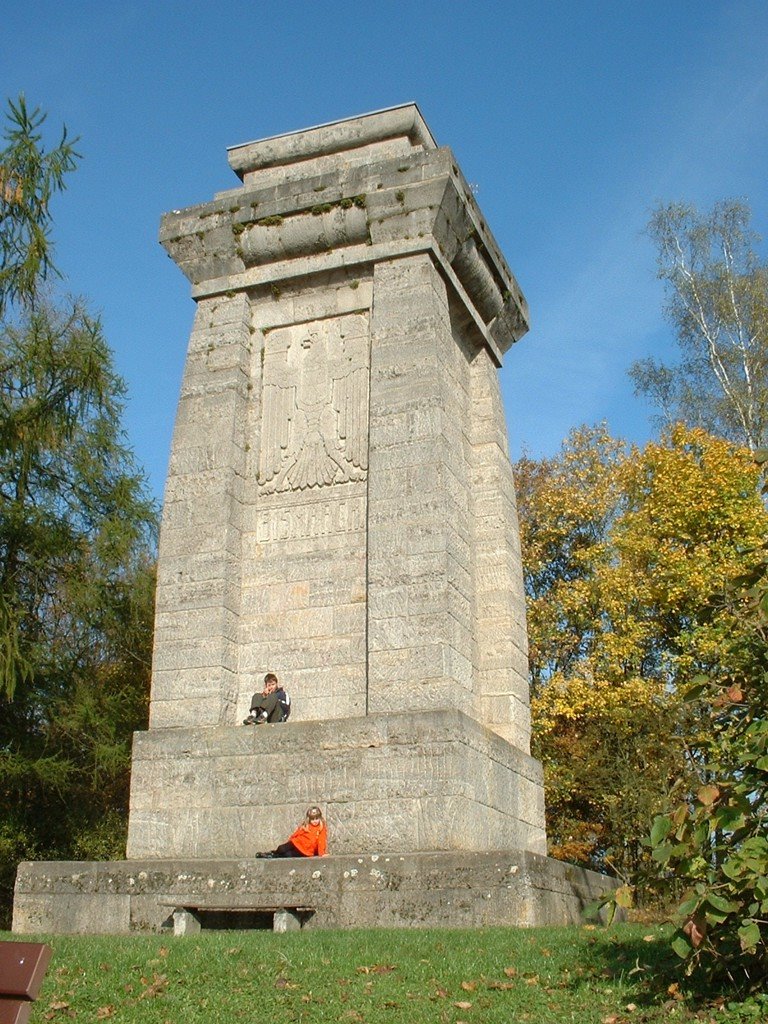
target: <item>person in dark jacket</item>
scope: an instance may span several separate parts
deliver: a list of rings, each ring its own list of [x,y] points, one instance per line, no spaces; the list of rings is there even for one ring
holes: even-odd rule
[[[249,715],[242,723],[246,725],[254,725],[279,722],[286,720],[290,711],[290,699],[280,685],[277,676],[273,673],[267,673],[264,679],[264,687],[261,693],[254,693],[251,702]]]

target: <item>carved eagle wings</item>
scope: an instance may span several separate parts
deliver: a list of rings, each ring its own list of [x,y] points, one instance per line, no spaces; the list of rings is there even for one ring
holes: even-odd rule
[[[364,479],[367,466],[368,369],[367,332],[345,333],[336,320],[329,325],[313,325],[303,330],[292,328],[280,333],[265,350],[259,477],[260,489],[265,493],[320,487],[339,482]]]

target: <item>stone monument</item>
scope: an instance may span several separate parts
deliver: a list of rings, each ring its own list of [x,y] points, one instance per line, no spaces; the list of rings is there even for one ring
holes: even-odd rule
[[[160,241],[190,281],[196,307],[173,439],[160,542],[154,659],[149,728],[135,736],[127,859],[122,865],[21,865],[14,927],[64,929],[65,918],[88,930],[96,898],[111,900],[108,931],[160,927],[173,908],[251,910],[305,907],[307,925],[538,923],[572,920],[602,881],[547,859],[541,766],[531,758],[525,614],[517,518],[498,373],[504,354],[528,329],[527,305],[449,149],[437,146],[416,105],[410,104],[232,148],[228,160],[242,183],[208,203],[164,216]],[[252,856],[284,840],[314,801],[327,812],[332,857],[319,862],[263,863]],[[246,728],[241,723],[266,671],[276,671],[294,701],[289,723]]]

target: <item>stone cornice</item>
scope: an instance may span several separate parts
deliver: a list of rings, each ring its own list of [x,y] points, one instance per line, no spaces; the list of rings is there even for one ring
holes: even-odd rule
[[[430,252],[463,303],[497,359],[528,330],[528,307],[520,288],[501,253],[449,148],[417,149],[363,165],[342,162],[306,177],[296,177],[258,187],[245,186],[220,194],[212,202],[167,214],[162,221],[160,241],[191,282],[195,298],[252,288],[287,279],[295,279],[341,267],[353,267],[421,252]]]

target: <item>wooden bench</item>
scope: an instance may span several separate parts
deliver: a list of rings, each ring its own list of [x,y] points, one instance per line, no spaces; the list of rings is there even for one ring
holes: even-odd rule
[[[32,1002],[37,998],[43,978],[51,957],[51,948],[45,944],[8,941],[0,941],[0,1024],[26,1024],[29,1018]]]
[[[159,900],[160,906],[172,908],[174,935],[178,936],[199,933],[202,928],[201,914],[273,914],[273,931],[280,932],[299,930],[307,916],[313,914],[316,908],[305,906],[285,906],[267,905],[258,901],[226,902],[220,900],[213,902],[199,900]]]

